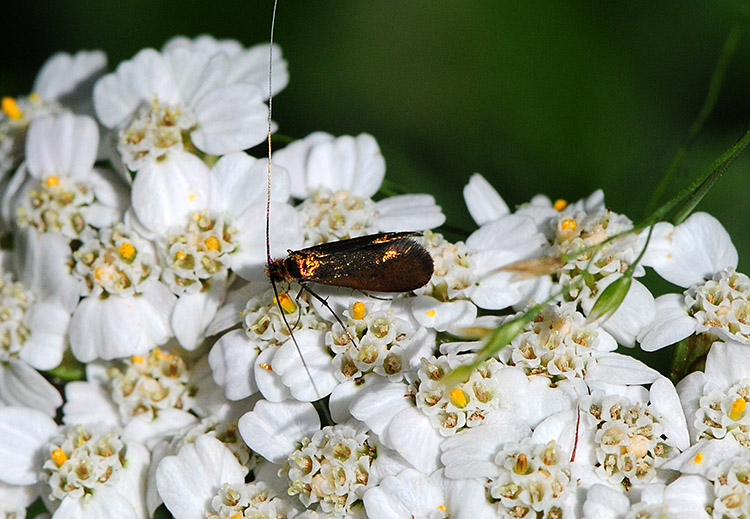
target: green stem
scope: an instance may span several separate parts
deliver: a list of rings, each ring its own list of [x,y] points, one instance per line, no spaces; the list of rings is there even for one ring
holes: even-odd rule
[[[691,126],[686,142],[677,152],[671,162],[665,174],[654,191],[645,211],[648,215],[654,211],[659,201],[672,181],[689,148],[700,133],[706,121],[714,109],[723,80],[730,60],[735,51],[741,36],[744,20],[734,25],[724,43],[721,53],[713,71],[706,97],[696,119]]]

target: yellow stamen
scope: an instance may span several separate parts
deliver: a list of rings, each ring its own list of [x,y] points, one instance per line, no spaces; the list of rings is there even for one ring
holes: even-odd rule
[[[278,299],[274,298],[274,302],[280,304],[285,313],[290,314],[296,310],[296,306],[294,302],[290,296],[285,293],[283,293],[278,296]]]
[[[50,455],[52,460],[56,463],[59,468],[61,466],[69,459],[63,450],[59,448],[52,450]]]
[[[188,193],[188,200],[192,202],[193,201],[196,199],[196,195],[194,193],[190,193],[189,195]]]
[[[243,516],[239,514],[235,514],[231,516],[231,519],[243,519]]]
[[[731,410],[728,416],[733,420],[738,420],[744,412],[746,406],[746,402],[742,396],[733,401]]]
[[[563,210],[567,207],[568,204],[566,200],[562,199],[557,199],[553,204],[553,208],[557,211],[559,212]]]
[[[702,452],[698,452],[695,456],[693,461],[697,464],[701,464],[703,460],[703,456]]]
[[[127,242],[123,242],[118,250],[121,257],[127,260],[131,259],[135,252],[135,248],[131,243]]]
[[[273,371],[271,366],[269,364],[265,363],[261,363],[260,362],[259,367],[268,371]]]
[[[528,466],[528,460],[526,454],[519,454],[516,459],[515,467],[513,468],[514,472],[518,474],[525,474],[527,470]]]
[[[425,311],[425,313],[426,315],[431,318],[434,318],[436,314],[436,311],[432,309]]]
[[[218,250],[219,248],[219,241],[216,237],[213,236],[209,237],[205,240],[205,246],[210,250]]]
[[[5,113],[10,119],[17,120],[23,118],[23,113],[15,99],[11,97],[3,97],[0,105],[3,113]]]
[[[439,504],[438,509],[443,512],[447,511],[447,509],[444,505],[440,505]]]
[[[561,226],[561,230],[575,230],[577,227],[577,223],[574,219],[570,218],[567,218],[562,221],[560,225]]]
[[[138,363],[138,364],[142,363],[144,359],[143,356],[132,356],[131,358],[134,363]]]
[[[352,316],[354,320],[362,320],[365,314],[366,308],[364,303],[358,301],[353,304],[353,309]]]
[[[94,275],[97,280],[101,281],[102,276],[104,273],[103,269],[100,267],[96,267],[94,271]]]
[[[51,175],[45,179],[45,185],[48,187],[58,186],[59,184],[59,179],[57,176]]]
[[[458,388],[453,388],[449,393],[450,398],[452,404],[459,408],[465,407],[468,403],[466,393],[462,389]]]
[[[175,259],[178,260],[180,260],[184,258],[185,254],[186,253],[182,250],[179,250],[175,255]]]

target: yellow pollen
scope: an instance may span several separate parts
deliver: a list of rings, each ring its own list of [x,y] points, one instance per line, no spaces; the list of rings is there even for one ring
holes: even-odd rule
[[[439,507],[438,505],[438,510],[445,512],[447,509],[444,505],[440,505]]]
[[[356,320],[360,320],[364,317],[366,309],[364,303],[359,301],[354,303],[353,308],[352,317]]]
[[[188,193],[188,200],[192,202],[193,201],[196,199],[196,195],[194,193],[190,193],[189,195]]]
[[[261,363],[260,362],[259,367],[268,371],[273,371],[271,366],[269,364],[265,363]]]
[[[45,179],[45,185],[48,187],[58,186],[59,184],[59,179],[57,176],[51,175]]]
[[[449,393],[452,404],[459,408],[464,408],[467,404],[467,398],[465,393],[462,389],[458,388],[453,388]]]
[[[568,204],[566,200],[562,199],[558,199],[554,202],[553,207],[554,209],[559,212],[563,210],[567,207]]]
[[[128,260],[132,258],[135,252],[135,248],[131,243],[127,242],[123,242],[120,246],[118,250],[119,253],[122,258]]]
[[[693,461],[697,464],[701,464],[703,460],[703,456],[702,452],[698,452],[695,456]]]
[[[736,420],[740,418],[744,411],[746,406],[746,401],[740,397],[733,401],[731,410],[729,416],[732,420]]]
[[[23,113],[19,106],[14,98],[10,97],[3,97],[1,102],[1,106],[2,112],[6,114],[10,119],[17,120],[23,118]]]
[[[185,254],[186,253],[182,250],[179,250],[175,255],[175,259],[178,260],[180,260],[184,258]]]
[[[134,363],[138,363],[139,364],[143,362],[143,356],[132,356],[131,358]]]
[[[575,230],[577,226],[577,222],[573,219],[571,218],[567,218],[562,221],[560,225],[562,230]]]
[[[209,237],[205,240],[205,246],[210,250],[218,250],[219,248],[219,241],[216,237],[213,236]]]
[[[243,516],[239,514],[235,514],[231,516],[231,519],[242,519],[243,517]]]
[[[290,296],[285,293],[283,293],[278,296],[278,299],[274,298],[274,302],[280,304],[285,313],[290,314],[296,310],[296,306],[294,302]]]
[[[104,273],[103,269],[101,267],[97,267],[94,271],[94,275],[97,280],[101,281],[102,276]]]
[[[155,354],[160,358],[166,360],[172,358],[172,355],[168,353],[163,352],[160,348],[156,348],[155,350]]]
[[[69,459],[63,450],[59,448],[52,450],[50,455],[52,460],[56,463],[59,468],[61,466]]]
[[[425,311],[425,313],[426,315],[431,318],[434,318],[436,314],[436,311],[432,309]]]
[[[193,213],[191,214],[193,215],[191,215],[194,220],[198,221],[201,219],[202,215],[201,213],[197,212]]]

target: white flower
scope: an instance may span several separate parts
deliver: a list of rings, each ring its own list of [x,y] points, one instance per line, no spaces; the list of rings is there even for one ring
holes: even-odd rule
[[[16,485],[37,484],[37,489],[54,517],[102,518],[113,517],[145,519],[145,473],[149,460],[148,450],[136,442],[123,442],[117,431],[106,426],[82,425],[59,427],[43,413],[26,408],[7,407],[0,409],[0,426],[4,440],[0,445],[0,481]]]
[[[71,241],[84,239],[94,230],[114,223],[119,220],[127,204],[127,195],[123,185],[115,178],[114,173],[94,168],[99,140],[98,129],[94,120],[86,116],[76,116],[66,112],[59,115],[40,118],[31,123],[26,144],[26,161],[17,171],[3,199],[3,213],[6,220],[14,222],[19,230],[16,240],[20,278],[44,300],[59,300],[65,306],[72,309],[78,301],[78,281],[69,274]]]
[[[224,444],[215,438],[204,435],[182,446],[177,454],[164,457],[159,463],[156,472],[156,480],[158,491],[168,509],[176,519],[222,518],[235,516],[274,519],[278,517],[294,518],[297,513],[289,498],[278,496],[264,482],[244,483],[247,470]]]
[[[248,148],[263,141],[266,135],[267,109],[262,85],[251,83],[262,78],[263,74],[253,70],[244,70],[242,74],[232,74],[232,65],[244,58],[226,53],[223,48],[208,50],[205,46],[173,44],[161,52],[146,48],[131,59],[120,64],[115,72],[100,79],[94,87],[94,103],[98,117],[105,126],[119,130],[118,149],[129,169],[139,171],[193,146],[208,154],[220,155]]]
[[[591,395],[581,399],[579,415],[570,417],[568,429],[577,430],[575,450],[576,473],[589,485],[595,482],[605,482],[614,487],[621,487],[626,490],[639,487],[664,477],[659,471],[667,462],[689,446],[687,427],[674,386],[664,377],[655,381],[648,392],[640,386],[622,386],[599,384],[606,390],[595,389]]]
[[[684,475],[667,485],[660,483],[653,483],[648,485],[642,490],[640,502],[633,504],[629,512],[625,515],[625,519],[638,519],[644,517],[655,517],[667,519],[681,519],[687,517],[699,519],[708,519],[715,516],[707,513],[713,497],[709,481],[699,476]]]
[[[13,281],[9,273],[0,271],[0,335],[2,339],[0,346],[0,401],[7,405],[30,407],[43,411],[50,416],[54,416],[56,410],[63,402],[58,390],[40,374],[35,370],[49,370],[58,366],[62,360],[67,343],[66,335],[70,316],[65,310],[54,304],[37,301],[33,293],[23,287],[22,283]]]
[[[247,279],[265,280],[264,270],[266,264],[264,224],[266,215],[266,189],[267,161],[254,159],[243,153],[234,153],[220,158],[211,170],[200,160],[188,154],[182,154],[176,162],[187,166],[153,178],[163,183],[159,189],[134,187],[133,206],[138,219],[156,243],[163,269],[162,278],[179,298],[172,316],[172,323],[182,347],[193,349],[199,345],[225,297],[230,270]],[[289,196],[288,177],[282,169],[276,167],[271,190],[270,227],[272,231],[272,253],[278,255],[301,244],[296,212],[286,203]]]
[[[16,98],[6,97],[2,99],[2,110],[0,114],[0,185],[5,184],[5,175],[19,165],[23,156],[24,140],[29,123],[35,119],[46,115],[60,113],[64,108],[71,109],[79,113],[91,113],[91,88],[96,78],[104,71],[106,64],[106,57],[102,51],[80,51],[73,55],[61,52],[55,54],[46,61],[35,78],[32,93],[26,96]]]
[[[373,519],[445,519],[452,517],[443,487],[444,480],[439,472],[430,477],[416,470],[409,468],[393,476],[389,476],[382,480],[378,486],[371,487],[367,490],[362,498],[368,518]]]
[[[381,186],[385,172],[385,163],[375,139],[366,133],[356,137],[344,136],[336,138],[326,133],[315,133],[292,144],[274,154],[274,162],[289,171],[293,197],[306,199],[298,208],[305,234],[304,240],[306,246],[378,232],[420,230],[436,227],[443,224],[446,219],[430,195],[405,195],[389,197],[377,202],[371,200]]]
[[[124,226],[119,224],[113,228],[104,228],[95,236],[86,240],[74,254],[76,275],[85,282],[85,296],[73,314],[70,326],[70,343],[73,353],[79,360],[86,362],[99,358],[106,360],[142,354],[167,341],[172,334],[169,319],[176,298],[166,286],[157,281],[159,271],[154,259],[152,245]]]
[[[723,343],[717,342],[712,345],[707,357],[704,372],[698,371],[691,373],[677,384],[677,388],[687,421],[692,442],[702,438],[711,439],[720,439],[730,435],[743,446],[750,446],[750,435],[747,431],[750,425],[750,411],[746,411],[747,402],[750,397],[750,351],[745,344],[735,342]]]
[[[683,294],[665,294],[656,299],[656,313],[653,322],[643,330],[638,338],[644,351],[653,351],[678,342],[695,333],[699,334],[708,332],[730,340],[746,341],[750,339],[750,328],[744,324],[747,303],[750,292],[750,279],[745,274],[734,272],[737,265],[737,253],[726,231],[715,218],[705,213],[696,213],[676,227],[661,222],[654,227],[654,245],[649,247],[646,259],[663,278],[687,289]]]

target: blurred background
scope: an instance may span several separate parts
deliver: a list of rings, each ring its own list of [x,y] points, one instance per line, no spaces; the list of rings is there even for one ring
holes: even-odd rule
[[[731,27],[742,20],[747,1],[573,2],[433,1],[389,2],[316,0],[279,2],[276,37],[290,66],[291,84],[274,99],[274,116],[282,133],[297,138],[319,129],[337,134],[371,133],[377,138],[387,161],[387,180],[409,192],[430,192],[443,207],[452,226],[470,231],[475,228],[464,206],[461,191],[472,172],[481,172],[490,180],[512,208],[538,193],[574,201],[602,187],[609,207],[638,221],[658,180],[685,139],[702,104],[714,66]],[[209,33],[218,38],[235,38],[248,46],[268,39],[272,0],[237,2],[205,1],[33,0],[5,6],[1,30],[0,92],[4,95],[27,93],[43,60],[56,51],[101,48],[109,55],[110,69],[145,46],[160,47],[170,36]],[[745,31],[729,67],[716,109],[688,155],[671,189],[673,194],[740,138],[750,122],[750,26]],[[748,149],[698,208],[715,214],[729,230],[740,251],[740,268],[750,272],[750,153]]]

